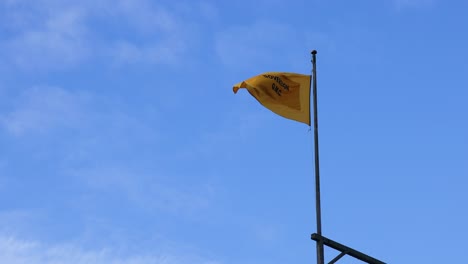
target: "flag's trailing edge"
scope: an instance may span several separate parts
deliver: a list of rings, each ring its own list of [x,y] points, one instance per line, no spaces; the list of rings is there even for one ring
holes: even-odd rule
[[[251,95],[258,100],[259,103],[273,112],[285,118],[304,123],[310,126],[311,122],[310,113],[310,93],[311,75],[307,75],[295,73],[281,72],[267,72],[262,74],[255,76],[234,85],[233,90],[235,94],[241,88],[246,88]]]

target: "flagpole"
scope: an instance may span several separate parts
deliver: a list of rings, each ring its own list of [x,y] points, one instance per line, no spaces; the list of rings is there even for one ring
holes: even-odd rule
[[[317,253],[317,264],[325,264],[324,249],[324,245],[334,249],[341,253],[328,263],[330,264],[335,263],[344,256],[347,255],[355,258],[369,264],[386,264],[381,261],[356,250],[339,243],[323,236],[322,237],[321,214],[320,187],[319,158],[318,126],[317,86],[316,65],[316,58],[317,50],[311,51],[312,57],[312,72],[313,76],[312,83],[313,94],[314,128],[314,145],[315,167],[315,182],[316,204],[316,214],[317,232],[311,235],[312,240],[316,241]]]
[[[315,167],[315,182],[316,204],[316,213],[317,233],[320,237],[322,236],[321,215],[320,187],[320,181],[319,158],[318,131],[318,121],[317,98],[317,88],[316,65],[316,55],[318,51],[314,50],[311,52],[312,56],[312,66],[313,82],[312,80],[313,88],[313,96],[314,118],[314,145]],[[324,264],[324,252],[323,241],[320,239],[317,243],[317,264]]]

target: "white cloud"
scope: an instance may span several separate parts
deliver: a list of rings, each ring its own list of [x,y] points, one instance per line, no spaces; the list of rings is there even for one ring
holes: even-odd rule
[[[146,0],[119,0],[111,13],[111,17],[123,17],[130,27],[138,33],[139,40],[128,39],[116,39],[110,46],[110,51],[108,54],[116,64],[120,65],[140,63],[175,65],[183,61],[195,39],[200,37],[195,32],[194,24],[197,22],[184,19],[184,12],[173,8],[172,10],[161,5],[155,5],[151,2]],[[188,6],[187,8],[193,11],[194,6]]]
[[[3,56],[7,61],[23,69],[34,70],[43,70],[45,68],[57,69],[66,66],[73,65],[83,60],[89,53],[90,48],[86,38],[87,33],[87,29],[84,24],[86,14],[84,10],[79,8],[65,8],[59,12],[50,15],[44,14],[43,18],[28,18],[24,11],[16,13],[16,23],[24,26],[20,29],[13,36],[0,45],[3,50]],[[31,20],[37,24],[33,25],[25,20]],[[33,13],[33,10],[28,11]]]
[[[195,39],[200,37],[193,31],[198,21],[186,20],[182,14],[170,7],[175,4],[162,5],[146,0],[99,0],[95,1],[87,0],[75,2],[52,0],[40,0],[32,2],[22,0],[9,1],[1,4],[5,11],[0,11],[0,21],[9,34],[0,43],[3,67],[11,65],[28,70],[56,70],[65,69],[93,59],[110,59],[120,63],[128,63],[143,62],[155,64],[171,64],[180,63],[189,50],[189,46],[193,44]],[[200,6],[191,4],[189,9],[197,8],[203,10],[200,16],[212,16],[216,11],[208,5]],[[109,29],[102,32],[102,28]]]
[[[36,133],[43,133],[47,132],[51,129],[60,126],[73,126],[79,122],[81,115],[81,105],[84,101],[84,96],[75,94],[63,89],[55,87],[49,87],[35,87],[24,91],[19,97],[15,103],[12,110],[0,116],[0,126],[2,126],[11,133],[18,136],[31,132]]]
[[[132,171],[128,169],[119,167],[101,167],[99,168],[71,170],[71,174],[86,184],[88,188],[92,191],[100,194],[104,193],[116,195],[122,197],[141,209],[150,211],[157,210],[161,210],[173,213],[191,213],[205,209],[210,205],[214,195],[214,187],[207,183],[187,184],[169,184],[164,182],[160,176],[152,174],[150,175],[144,172]]]
[[[168,39],[154,43],[142,45],[138,45],[134,43],[123,41],[116,43],[113,49],[111,49],[111,55],[117,64],[121,65],[124,64],[145,63],[158,64],[177,64],[184,55],[186,48],[183,42],[182,42],[176,38],[166,38]]]
[[[126,138],[131,137],[135,139],[133,143],[137,141],[153,142],[158,139],[158,134],[152,126],[157,122],[158,113],[154,108],[150,108],[134,112],[125,111],[125,105],[112,96],[99,97],[97,94],[81,90],[73,91],[53,86],[38,86],[26,89],[16,95],[7,95],[8,103],[0,113],[0,129],[4,129],[10,134],[18,137],[32,135],[50,135],[59,129],[65,129],[69,132],[73,132],[68,140],[75,140],[75,136],[80,136],[79,140],[84,142],[77,142],[81,150],[86,146],[85,141],[94,142],[99,141],[104,145],[116,140],[123,145],[128,144],[128,140],[122,140],[122,136]],[[113,142],[113,146],[119,145]],[[66,153],[72,155],[78,153]]]
[[[204,259],[197,256],[190,256],[167,254],[163,253],[157,254],[126,255],[112,248],[94,249],[85,249],[77,245],[71,244],[49,245],[38,241],[22,240],[12,236],[0,236],[0,263],[17,264],[76,264],[146,264],[183,264],[187,263],[196,264],[219,264],[219,262]]]
[[[122,17],[127,20],[128,23],[141,32],[151,33],[158,32],[174,32],[180,29],[181,25],[181,19],[174,13],[160,5],[154,5],[151,1],[145,0],[120,0],[118,1],[110,1],[114,4],[110,9],[109,13],[117,17]]]

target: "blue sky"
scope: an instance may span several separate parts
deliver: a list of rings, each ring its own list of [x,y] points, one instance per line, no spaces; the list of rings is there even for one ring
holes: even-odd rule
[[[282,1],[275,0],[203,1],[98,0],[69,1],[51,0],[0,0],[0,263],[18,264],[23,263],[236,264],[315,263],[315,243],[308,238],[315,230],[312,133],[306,125],[282,118],[262,107],[244,90],[234,96],[231,85],[265,71],[311,72],[310,51],[317,48],[323,223],[324,235],[389,263],[452,263],[463,261],[467,235],[468,169],[468,73],[467,2],[434,0]],[[339,263],[361,263],[345,256]],[[327,249],[328,261],[338,253]]]

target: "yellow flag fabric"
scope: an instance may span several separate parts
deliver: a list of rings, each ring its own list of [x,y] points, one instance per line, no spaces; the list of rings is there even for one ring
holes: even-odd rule
[[[264,106],[275,113],[283,117],[307,124],[310,126],[311,122],[310,117],[310,89],[311,75],[283,72],[268,72],[252,77],[233,86],[233,90],[235,94],[241,88],[246,88],[250,94],[254,97]]]

